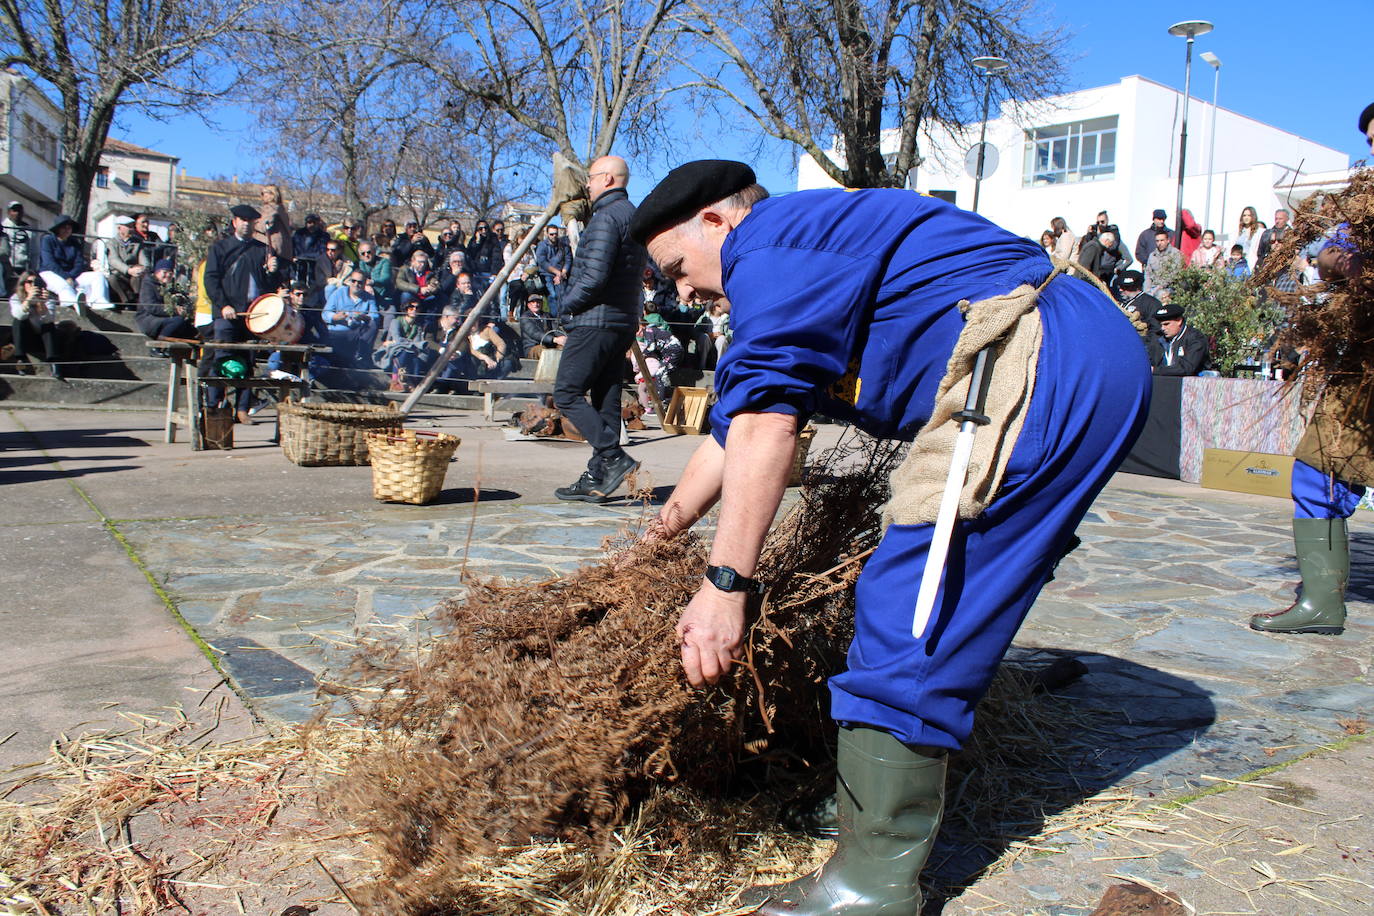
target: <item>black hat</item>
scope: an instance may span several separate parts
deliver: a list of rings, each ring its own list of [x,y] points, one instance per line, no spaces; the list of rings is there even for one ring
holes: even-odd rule
[[[78,224],[69,214],[60,214],[55,223],[51,226],[49,231],[55,233],[65,225],[71,225],[78,228]]]
[[[722,200],[757,182],[755,173],[746,163],[729,160],[698,160],[683,164],[672,170],[647,196],[639,206],[631,223],[630,234],[637,243],[644,244],[649,236],[690,216],[703,207]]]
[[[1165,210],[1161,209],[1154,209],[1152,216],[1153,219],[1167,220],[1167,214]]]
[[[1144,278],[1143,273],[1137,270],[1128,270],[1122,273],[1120,284],[1120,288],[1127,290],[1138,290],[1142,288]]]
[[[307,214],[304,218],[305,222],[320,221],[321,219],[320,214],[312,212]]]
[[[237,218],[249,221],[254,221],[261,218],[261,214],[258,210],[251,206],[246,204],[240,204],[230,208],[230,213]]]
[[[1359,116],[1358,127],[1361,134],[1366,134],[1370,124],[1374,119],[1374,103],[1371,104],[1365,108]]]
[[[1167,303],[1162,305],[1154,311],[1154,316],[1158,321],[1183,319],[1184,315],[1184,311],[1181,306],[1173,303]]]

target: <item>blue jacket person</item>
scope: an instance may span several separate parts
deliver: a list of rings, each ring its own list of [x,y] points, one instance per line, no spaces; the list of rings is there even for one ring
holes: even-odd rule
[[[873,916],[920,911],[919,876],[942,816],[946,757],[971,731],[974,710],[1024,617],[1073,531],[1130,447],[1147,412],[1151,370],[1132,326],[1111,300],[1080,279],[1058,275],[1040,247],[942,201],[899,190],[817,190],[770,198],[743,163],[714,160],[689,163],[672,171],[641,203],[631,229],[683,298],[729,299],[734,337],[717,370],[711,435],[694,453],[658,519],[657,536],[673,536],[721,503],[706,577],[677,624],[686,676],[693,685],[717,682],[738,658],[757,558],[786,486],[798,428],[813,411],[847,421],[874,435],[914,440],[910,456],[893,477],[892,521],[856,586],[856,630],[845,671],[829,682],[838,741],[839,849],[821,870],[783,887],[752,889],[746,898],[766,914]],[[962,402],[979,337],[998,341],[987,410],[997,416],[982,429],[933,618],[919,637],[912,633],[915,598],[932,534],[931,481],[937,506],[955,430],[948,405]]]

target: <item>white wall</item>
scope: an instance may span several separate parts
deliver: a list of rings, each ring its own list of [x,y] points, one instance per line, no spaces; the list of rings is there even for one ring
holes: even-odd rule
[[[28,223],[45,228],[55,220],[61,194],[58,164],[62,154],[60,139],[61,122],[60,113],[38,90],[30,81],[14,73],[0,71],[0,100],[4,103],[3,122],[0,126],[0,196],[5,197],[0,206],[12,199],[19,199],[25,204]],[[46,161],[26,147],[24,140],[27,127],[25,115],[40,123],[56,142],[52,144],[54,161]]]
[[[89,211],[92,215],[106,208],[113,208],[129,215],[145,208],[172,209],[174,196],[176,160],[138,156],[105,149],[99,162],[109,170],[109,187],[101,188],[93,184]],[[149,172],[149,186],[146,191],[134,190],[132,180],[134,171]],[[93,221],[90,228],[95,231],[96,227]]]
[[[987,140],[998,148],[1000,162],[995,172],[982,182],[979,211],[1013,232],[1037,239],[1053,217],[1064,216],[1075,235],[1081,233],[1104,208],[1133,248],[1137,234],[1149,224],[1152,209],[1166,209],[1172,227],[1177,185],[1177,147],[1182,93],[1136,75],[1116,83],[1025,105],[1005,106],[988,125]],[[1300,185],[1310,174],[1348,171],[1348,155],[1220,107],[1217,112],[1215,164],[1211,198],[1211,222],[1223,241],[1233,235],[1243,206],[1255,206],[1261,220],[1271,223],[1275,208],[1288,205],[1288,187],[1295,177]],[[1032,187],[1023,186],[1024,128],[1063,123],[1117,115],[1116,171],[1111,178]],[[972,207],[974,183],[964,172],[964,153],[977,139],[977,125],[972,125],[962,137],[943,134],[922,143],[923,164],[910,183],[918,191],[954,190],[958,206]],[[1206,191],[1212,105],[1194,96],[1189,107],[1189,137],[1183,203],[1201,224],[1205,219],[1208,200]],[[798,170],[798,189],[835,186],[809,156],[802,155]],[[1194,70],[1194,89],[1210,91],[1212,70],[1204,66]],[[895,151],[896,132],[884,137],[884,152]]]

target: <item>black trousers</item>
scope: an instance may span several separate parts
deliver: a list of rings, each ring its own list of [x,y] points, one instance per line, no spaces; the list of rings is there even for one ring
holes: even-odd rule
[[[184,318],[172,316],[161,318],[146,318],[139,322],[139,326],[148,338],[154,340],[171,337],[194,340],[199,336],[195,326]]]
[[[244,318],[226,319],[221,316],[214,319],[212,330],[212,339],[216,342],[244,342],[250,338]],[[249,377],[253,374],[253,356],[251,352],[245,351],[214,349],[211,356],[217,373],[221,361],[231,358],[238,358],[247,365]],[[235,406],[236,410],[246,412],[251,406],[253,395],[252,389],[243,388],[238,390]],[[207,395],[209,399],[209,406],[220,406],[226,395],[226,388],[208,385]]]
[[[571,419],[594,451],[587,469],[600,478],[604,462],[620,450],[621,386],[627,352],[634,339],[634,331],[576,327],[568,332],[555,382],[554,395],[555,406]]]
[[[58,360],[58,352],[56,336],[56,325],[51,322],[43,322],[36,330],[27,319],[15,319],[12,324],[12,341],[15,348],[13,356],[17,360],[23,358],[30,353],[43,353],[44,362],[53,362]]]

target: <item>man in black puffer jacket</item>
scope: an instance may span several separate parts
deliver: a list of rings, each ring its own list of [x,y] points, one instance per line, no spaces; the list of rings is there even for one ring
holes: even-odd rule
[[[644,248],[629,238],[629,226],[636,210],[625,190],[629,176],[627,164],[617,156],[604,156],[593,162],[588,177],[588,191],[593,204],[591,219],[583,230],[566,285],[560,295],[560,312],[567,335],[555,384],[555,406],[572,421],[594,451],[587,470],[574,484],[555,490],[559,499],[604,502],[640,464],[620,447],[621,383],[626,353],[633,342],[642,303],[640,274],[647,257]]]

